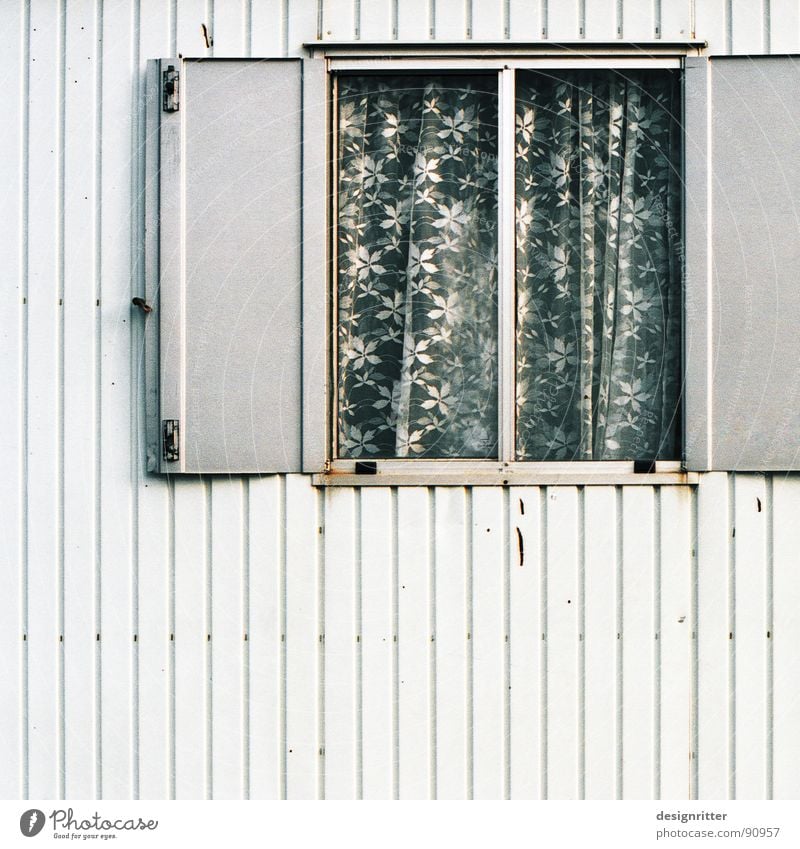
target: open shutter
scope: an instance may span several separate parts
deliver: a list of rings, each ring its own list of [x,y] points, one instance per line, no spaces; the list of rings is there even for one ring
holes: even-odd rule
[[[150,282],[158,285],[149,294],[159,338],[157,415],[148,436],[150,467],[168,473],[238,473],[319,471],[324,464],[326,424],[325,369],[326,331],[326,94],[324,64],[321,60],[208,60],[170,59],[151,63],[150,121],[156,121],[158,142],[148,143],[153,156],[158,156],[158,171],[148,170],[149,180],[158,184],[157,261],[153,260],[155,234],[148,238]]]
[[[800,64],[797,57],[744,56],[686,60],[685,99],[686,127],[686,466],[693,470],[800,470],[800,99]]]

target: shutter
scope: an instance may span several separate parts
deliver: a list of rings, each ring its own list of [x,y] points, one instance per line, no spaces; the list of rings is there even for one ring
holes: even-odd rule
[[[158,384],[157,415],[149,417],[148,466],[167,473],[252,473],[320,471],[324,463],[326,424],[326,102],[323,60],[167,60],[151,63],[149,116],[158,128],[158,143],[148,141],[151,158],[158,157],[158,175],[150,168],[147,177],[158,185],[158,220],[149,214],[151,230],[157,225],[157,261],[153,259],[155,234],[148,236],[148,276],[159,288],[149,293],[159,337],[158,366],[149,369]],[[172,67],[178,74],[177,109],[165,99],[162,83]]]
[[[691,470],[789,471],[800,468],[800,333],[797,325],[800,314],[800,169],[796,168],[800,147],[800,65],[795,57],[741,57],[686,59],[685,100],[686,138],[686,391],[685,395],[686,465]]]

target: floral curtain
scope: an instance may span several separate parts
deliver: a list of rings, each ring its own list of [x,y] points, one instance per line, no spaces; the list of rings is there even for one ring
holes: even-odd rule
[[[518,71],[516,113],[517,332],[516,349],[516,457],[521,460],[599,460],[675,458],[679,443],[681,299],[679,76],[671,71],[566,71],[557,73]],[[356,458],[497,457],[497,77],[436,76],[340,76],[338,86],[338,456]]]
[[[516,118],[517,323],[517,458],[527,460],[600,460],[673,458],[677,457],[680,385],[681,299],[679,78],[669,71],[594,71],[518,72]]]
[[[497,454],[497,77],[441,76],[437,78],[406,76],[339,77],[338,88],[338,389],[338,456],[354,458],[492,457]]]

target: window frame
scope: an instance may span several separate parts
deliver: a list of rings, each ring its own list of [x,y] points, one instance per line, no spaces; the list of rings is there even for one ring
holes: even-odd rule
[[[514,459],[516,439],[515,354],[516,334],[515,143],[516,70],[619,69],[678,69],[684,79],[684,57],[701,46],[688,44],[676,51],[674,45],[659,45],[645,55],[633,45],[621,45],[618,53],[605,47],[596,55],[587,55],[585,42],[580,56],[551,50],[550,55],[429,55],[435,43],[419,55],[402,55],[403,46],[391,45],[400,55],[375,57],[374,46],[363,45],[363,55],[327,56],[327,68],[330,103],[329,203],[328,208],[330,333],[327,414],[329,424],[324,473],[313,476],[315,485],[506,485],[519,484],[544,485],[695,484],[700,476],[684,470],[685,426],[681,430],[681,459],[642,465],[633,461],[522,461]],[[339,74],[403,74],[493,72],[497,74],[499,131],[498,140],[498,457],[489,459],[339,458],[337,449],[338,383],[338,261],[337,81]],[[685,269],[682,275],[682,301],[685,310]],[[336,45],[351,53],[354,45]],[[685,404],[681,401],[681,415],[685,425]],[[683,239],[686,225],[684,214],[681,224]],[[330,50],[331,45],[319,44],[314,47]],[[682,332],[681,351],[685,351],[685,336]],[[685,357],[681,360],[685,380]]]

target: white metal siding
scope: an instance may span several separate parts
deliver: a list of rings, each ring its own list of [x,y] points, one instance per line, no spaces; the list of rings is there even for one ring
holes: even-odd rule
[[[718,52],[800,51],[800,14],[794,0],[592,0],[524,2],[520,0],[329,0],[61,0],[4,1],[0,5],[0,136],[2,317],[0,529],[0,797],[533,797],[796,798],[800,792],[800,522],[800,481],[796,476],[704,475],[699,487],[313,489],[307,476],[168,481],[144,474],[142,319],[129,300],[144,290],[143,82],[146,59],[170,55],[292,55],[313,38],[572,39],[707,39]],[[206,50],[201,24],[214,40]]]

